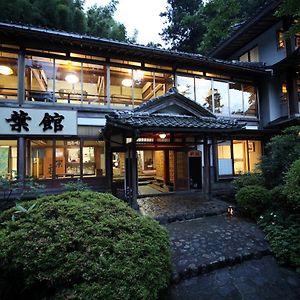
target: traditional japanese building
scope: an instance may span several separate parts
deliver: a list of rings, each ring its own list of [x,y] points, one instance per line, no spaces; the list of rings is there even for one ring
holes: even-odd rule
[[[232,178],[242,173],[254,171],[263,151],[263,143],[274,131],[265,128],[268,106],[273,95],[264,90],[265,83],[271,80],[271,72],[261,63],[228,61],[206,57],[200,55],[177,52],[28,26],[0,23],[0,175],[10,178],[32,176],[47,186],[46,191],[60,190],[62,183],[81,179],[96,190],[110,191],[131,201],[132,207],[136,205],[136,197],[147,194],[198,190],[208,193],[225,187]]]

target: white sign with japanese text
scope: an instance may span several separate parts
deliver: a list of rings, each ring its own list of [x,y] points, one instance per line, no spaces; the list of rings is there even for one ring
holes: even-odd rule
[[[0,135],[70,135],[77,135],[77,111],[61,110],[48,110],[36,109],[14,108],[2,108],[0,110]]]

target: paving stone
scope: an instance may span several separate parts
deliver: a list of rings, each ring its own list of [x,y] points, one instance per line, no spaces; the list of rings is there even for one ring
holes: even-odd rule
[[[243,219],[239,217],[229,217],[221,215],[180,222],[176,222],[165,225],[171,236],[172,254],[172,259],[175,270],[180,273],[191,264],[190,259],[195,257],[197,266],[205,265],[209,265],[209,269],[223,265],[219,261],[226,261],[241,262],[244,258],[248,260],[253,253],[261,253],[264,251],[270,251],[269,246],[264,239],[264,235],[251,221]],[[187,261],[186,265],[178,264],[185,257]],[[251,243],[248,243],[249,239],[251,239]],[[219,230],[216,232],[216,227]],[[187,253],[191,254],[188,257]]]
[[[300,279],[295,272],[279,266],[274,258],[270,256],[266,256],[258,260],[254,260],[246,261],[240,264],[230,267],[223,268],[194,278],[184,280],[177,284],[173,284],[166,290],[161,293],[159,300],[173,300],[177,299],[186,300],[184,299],[206,300],[210,299],[214,300],[218,299],[229,300],[247,299],[252,300],[280,300],[284,299],[292,300],[296,300],[300,299]],[[266,273],[271,271],[272,277],[268,280],[264,280]],[[243,276],[243,280],[241,280],[241,275],[246,269],[247,271]],[[288,278],[293,278],[292,284]]]
[[[228,204],[218,199],[206,200],[195,194],[189,196],[175,195],[158,197],[160,196],[138,199],[144,213],[159,220],[163,219],[166,228],[169,232],[172,249],[173,270],[172,274],[173,282],[167,289],[161,292],[159,300],[253,300],[300,300],[300,278],[296,273],[288,269],[280,267],[271,255],[269,246],[265,240],[264,235],[254,222],[242,218],[238,216],[229,217],[225,214]],[[201,218],[194,219],[197,216]]]
[[[193,193],[195,194],[183,195],[185,194],[174,195],[154,196],[142,198],[138,198],[138,203],[140,207],[140,211],[144,214],[156,219],[162,224],[166,224],[168,222],[172,222],[180,220],[187,220],[202,217],[200,216],[215,215],[225,213],[229,204],[226,202],[215,198],[211,199],[207,199],[200,193]]]

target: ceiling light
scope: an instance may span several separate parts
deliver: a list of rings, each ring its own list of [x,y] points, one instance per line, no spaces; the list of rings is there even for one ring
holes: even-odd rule
[[[0,74],[5,75],[12,75],[13,73],[13,72],[12,68],[9,67],[4,65],[0,65]]]
[[[122,81],[122,85],[126,87],[131,87],[132,85],[132,80],[130,79],[123,79]]]
[[[66,75],[65,79],[68,83],[75,84],[79,82],[79,79],[77,75],[73,73],[70,73]]]
[[[160,133],[159,136],[161,139],[165,139],[167,136],[167,134],[165,133]]]

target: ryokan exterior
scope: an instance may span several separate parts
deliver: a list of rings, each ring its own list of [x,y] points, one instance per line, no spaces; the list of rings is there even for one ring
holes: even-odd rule
[[[26,175],[33,176],[45,184],[49,190],[59,189],[61,183],[80,178],[96,190],[109,191],[126,198],[135,206],[137,195],[150,192],[170,192],[201,190],[206,193],[223,188],[230,179],[241,173],[253,171],[262,154],[263,142],[275,132],[268,127],[270,116],[268,105],[276,101],[275,96],[265,88],[272,79],[272,72],[261,63],[229,61],[205,57],[200,55],[163,50],[63,32],[0,22],[0,175],[14,178],[17,174],[22,180]]]

